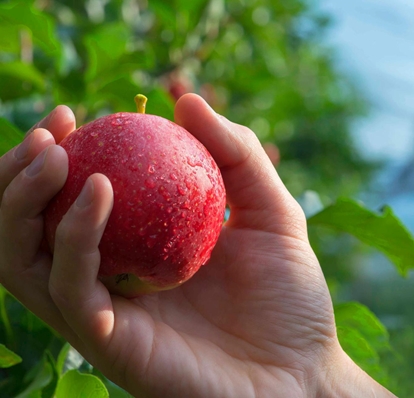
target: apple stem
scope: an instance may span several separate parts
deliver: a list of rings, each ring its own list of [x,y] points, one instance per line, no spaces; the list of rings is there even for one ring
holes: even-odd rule
[[[146,103],[148,98],[141,94],[137,94],[134,98],[137,108],[137,112],[143,114],[145,114]]]

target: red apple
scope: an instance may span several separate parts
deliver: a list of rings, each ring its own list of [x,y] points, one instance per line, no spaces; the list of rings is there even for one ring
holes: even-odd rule
[[[112,183],[114,194],[114,205],[100,244],[101,264],[98,277],[107,287],[110,292],[130,298],[146,293],[173,288],[188,280],[209,258],[218,238],[223,221],[225,208],[225,189],[219,168],[205,147],[182,127],[161,117],[142,113],[117,113],[99,118],[79,128],[64,139],[60,144],[67,152],[69,159],[69,175],[63,188],[53,199],[45,211],[45,233],[49,246],[53,252],[56,227],[79,194],[88,176],[98,172],[106,175]]]

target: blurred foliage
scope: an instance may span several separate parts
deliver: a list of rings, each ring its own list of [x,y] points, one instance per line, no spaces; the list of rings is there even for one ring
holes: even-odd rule
[[[368,181],[374,166],[361,157],[349,133],[352,122],[367,111],[367,106],[355,87],[335,69],[333,50],[321,46],[320,40],[329,24],[329,18],[316,12],[311,4],[303,0],[278,1],[268,0],[186,0],[167,2],[158,0],[146,1],[121,0],[57,1],[4,1],[0,1],[0,41],[1,115],[25,131],[56,104],[65,103],[75,111],[79,125],[105,113],[134,110],[133,96],[140,91],[149,97],[148,111],[172,119],[174,99],[186,91],[199,92],[217,110],[237,122],[251,127],[262,141],[276,142],[284,156],[278,171],[293,194],[298,195],[306,188],[331,196],[355,194],[361,183]]]
[[[358,150],[351,134],[352,123],[367,114],[368,108],[363,96],[348,78],[340,73],[335,64],[335,51],[321,44],[330,24],[329,17],[320,13],[312,0],[175,0],[167,2],[160,0],[0,0],[0,155],[21,141],[22,134],[58,104],[64,103],[74,110],[79,125],[104,114],[122,111],[135,111],[133,97],[140,91],[150,99],[146,111],[172,119],[175,100],[185,92],[196,92],[203,96],[214,109],[234,121],[251,127],[263,143],[275,144],[283,156],[277,170],[290,191],[297,197],[308,190],[316,191],[325,205],[340,195],[351,196],[367,185],[378,166],[365,160]],[[64,396],[68,384],[86,383],[102,392],[95,396],[127,397],[125,393],[109,382],[98,372],[76,356],[61,338],[13,299],[0,287],[0,340],[6,347],[0,346],[0,393],[1,397],[30,396]],[[360,365],[384,384],[397,391],[405,383],[394,383],[393,365],[404,363],[388,346],[389,336],[372,313],[364,307],[354,304],[347,307],[337,307],[337,320],[341,342]],[[310,231],[311,241],[324,268],[334,299],[339,285],[347,285],[367,249],[348,235],[336,235],[314,227]],[[414,340],[413,335],[407,332],[397,348],[406,349]],[[371,342],[372,335],[380,338],[384,345]],[[342,224],[340,231],[351,232]]]
[[[335,203],[328,206],[318,213],[308,219],[308,225],[321,225],[329,227],[339,231],[351,234],[363,242],[375,248],[383,253],[394,263],[398,270],[403,276],[407,276],[408,272],[414,268],[414,238],[408,230],[394,214],[392,210],[387,205],[383,208],[381,214],[376,214],[363,207],[361,204],[349,199],[339,198]]]

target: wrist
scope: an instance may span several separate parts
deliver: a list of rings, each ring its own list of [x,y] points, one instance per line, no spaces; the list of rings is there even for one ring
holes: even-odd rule
[[[319,381],[319,387],[315,398],[358,398],[362,397],[367,398],[395,398],[396,396],[381,385],[364,371],[339,347],[336,354],[333,357],[331,364],[327,364],[325,375]]]

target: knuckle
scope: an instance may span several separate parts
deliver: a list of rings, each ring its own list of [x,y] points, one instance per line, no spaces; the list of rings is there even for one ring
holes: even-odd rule
[[[16,201],[11,188],[10,186],[11,185],[7,186],[3,193],[1,197],[1,202],[0,207],[3,214],[6,215],[11,213],[10,209],[14,206],[13,205]]]
[[[68,291],[65,287],[63,283],[57,278],[51,277],[49,281],[49,287],[48,285],[49,293],[54,303],[59,307],[65,307],[69,305],[71,301],[69,292]]]
[[[298,232],[298,236],[304,233],[307,234],[307,219],[304,210],[296,200],[293,200],[290,207],[290,218],[292,221],[292,223],[296,228]]]
[[[56,240],[55,244],[60,246],[74,249],[78,247],[80,238],[79,237],[79,228],[77,228],[76,224],[69,214],[66,214],[61,221],[57,227],[56,232],[55,238]]]

